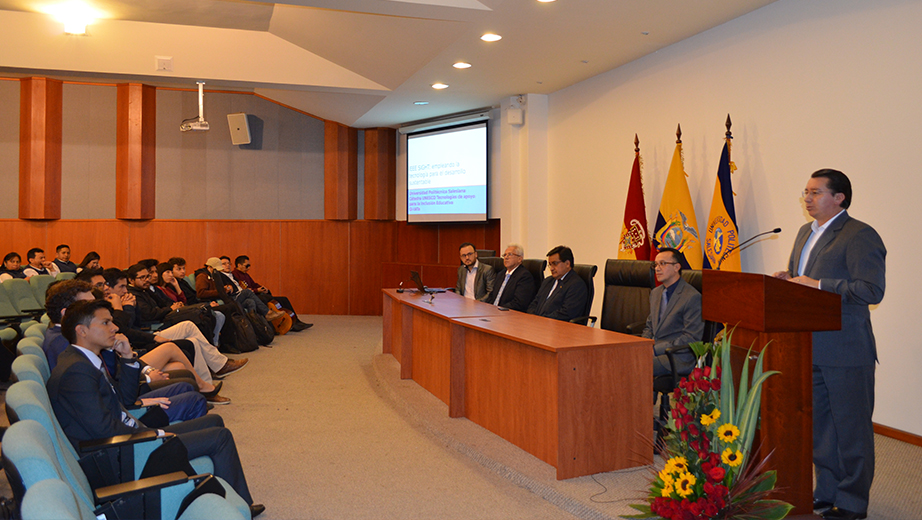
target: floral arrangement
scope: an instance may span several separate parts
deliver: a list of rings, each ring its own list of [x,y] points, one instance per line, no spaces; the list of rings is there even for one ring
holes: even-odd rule
[[[673,404],[662,451],[667,460],[665,467],[654,476],[646,503],[630,506],[641,513],[623,517],[636,519],[656,517],[672,520],[713,519],[752,519],[779,520],[785,517],[793,507],[788,503],[768,498],[774,489],[776,475],[774,471],[765,471],[765,462],[751,464],[752,444],[759,416],[761,387],[765,380],[778,371],[762,371],[764,348],[757,360],[749,383],[749,357],[744,363],[737,394],[734,388],[730,358],[730,332],[723,337],[717,345],[701,343],[690,345],[698,358],[697,366],[690,375],[679,383],[672,396]],[[712,354],[711,366],[706,366],[707,354]]]

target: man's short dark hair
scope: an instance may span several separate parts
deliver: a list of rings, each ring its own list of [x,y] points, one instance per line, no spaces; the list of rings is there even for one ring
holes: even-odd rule
[[[70,249],[69,245],[65,244],[61,244],[56,247],[55,251],[58,253],[63,249],[65,248]]]
[[[147,258],[149,259],[144,259],[137,262],[137,264],[144,265],[149,272],[159,264],[159,260],[152,258]]]
[[[49,286],[46,294],[45,305],[48,316],[52,324],[61,324],[61,310],[68,308],[77,301],[76,296],[81,293],[92,293],[93,289],[92,285],[82,280],[73,279],[58,282]]]
[[[18,253],[14,252],[9,252],[3,259],[3,263],[5,263],[12,260],[13,259],[20,259],[21,262],[21,257]]]
[[[171,268],[177,266],[177,265],[182,267],[186,265],[186,261],[184,258],[180,257],[172,257],[166,262],[170,264],[171,264]]]
[[[114,288],[118,284],[121,279],[128,279],[128,276],[126,272],[120,269],[116,268],[107,268],[101,273],[105,279],[107,284],[110,288]]]
[[[38,253],[40,253],[44,254],[44,250],[40,248],[31,248],[27,253],[27,260],[30,261],[36,257]]]
[[[138,263],[129,267],[126,273],[127,277],[129,281],[137,279],[138,273],[143,270],[148,270],[148,268],[145,264]]]
[[[244,255],[240,255],[235,259],[234,264],[235,266],[244,264],[250,260],[248,256]]]
[[[678,262],[679,268],[680,266],[679,272],[681,273],[683,266],[687,265],[687,261],[685,255],[680,251],[678,249],[665,247],[667,248],[659,248],[657,252],[662,253],[667,252],[672,254],[674,261]]]
[[[221,260],[227,260],[229,262],[231,261],[230,257],[225,255],[218,258]]]
[[[827,186],[832,194],[842,193],[845,197],[840,205],[841,209],[848,209],[852,198],[852,189],[850,181],[844,173],[840,171],[832,169],[822,169],[812,173],[811,178],[827,178]]]
[[[76,275],[73,279],[84,281],[92,284],[91,280],[95,276],[104,276],[102,268],[86,268]]]
[[[575,263],[572,251],[569,247],[562,245],[555,247],[549,251],[546,255],[547,258],[556,254],[559,256],[560,261],[570,261],[570,268],[574,267]]]
[[[475,249],[476,252],[476,246],[473,244],[469,242],[464,242],[466,243],[462,243],[459,247],[459,251],[464,248],[469,246],[474,249]]]
[[[76,326],[80,325],[89,326],[95,316],[96,311],[100,309],[107,309],[111,314],[113,309],[110,303],[103,299],[88,301],[78,301],[67,307],[67,311],[63,318],[61,331],[63,336],[72,344],[76,344]]]

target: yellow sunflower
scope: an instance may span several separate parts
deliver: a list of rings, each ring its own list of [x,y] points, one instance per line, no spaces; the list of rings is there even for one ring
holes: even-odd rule
[[[672,483],[670,482],[664,486],[661,492],[661,496],[664,497],[668,497],[674,492],[674,488]]]
[[[719,409],[715,409],[709,414],[702,414],[701,418],[701,422],[703,426],[707,427],[716,422],[720,418],[721,414]]]
[[[694,486],[696,482],[696,479],[694,475],[688,472],[684,472],[679,477],[674,486],[675,492],[683,498],[688,496],[694,492]]]
[[[659,478],[666,484],[670,484],[674,482],[674,477],[672,472],[669,472],[665,469],[659,473]]]
[[[668,473],[683,472],[687,471],[688,467],[688,460],[684,457],[674,457],[668,460],[664,470]]]
[[[731,467],[739,466],[742,462],[743,458],[741,452],[738,450],[734,451],[730,448],[726,448],[722,453],[721,457],[723,462]]]
[[[718,428],[718,437],[725,443],[730,443],[737,439],[740,434],[739,429],[735,426],[729,423],[722,425]]]

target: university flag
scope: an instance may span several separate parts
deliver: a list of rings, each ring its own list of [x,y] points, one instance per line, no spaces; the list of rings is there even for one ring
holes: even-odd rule
[[[738,249],[731,251],[728,256],[727,251],[739,244],[738,229],[731,180],[731,173],[734,168],[730,160],[730,140],[727,139],[722,152],[718,168],[715,189],[705,234],[704,259],[704,269],[716,269],[719,265],[722,270],[741,271],[740,255]]]
[[[681,251],[685,256],[688,264],[682,267],[694,269],[702,269],[702,253],[696,218],[686,179],[686,175],[682,161],[682,153],[681,142],[677,142],[656,221],[653,238],[653,244],[655,248],[671,247]]]
[[[635,135],[635,156],[630,178],[619,243],[618,259],[639,260],[651,260],[650,248],[641,174],[641,160],[638,146],[639,142]]]

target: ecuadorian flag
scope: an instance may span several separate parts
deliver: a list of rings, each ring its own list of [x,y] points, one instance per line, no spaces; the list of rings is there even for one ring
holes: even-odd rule
[[[722,270],[741,271],[740,255],[738,248],[727,254],[730,249],[735,247],[739,244],[738,230],[731,181],[730,143],[728,138],[722,152],[718,168],[716,184],[705,235],[704,260],[704,268],[711,269],[717,269],[719,265]]]
[[[653,239],[654,245],[657,249],[665,247],[675,248],[684,254],[688,264],[682,267],[694,269],[702,269],[702,251],[699,238],[697,221],[686,179],[686,175],[682,161],[682,153],[681,142],[677,142],[656,221]]]

